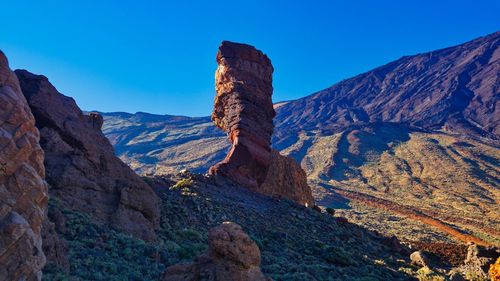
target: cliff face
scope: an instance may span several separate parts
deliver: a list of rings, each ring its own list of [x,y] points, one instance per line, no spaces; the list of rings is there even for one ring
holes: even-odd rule
[[[45,171],[43,164],[44,154],[39,144],[39,132],[35,126],[35,121],[28,105],[21,91],[17,77],[9,68],[6,57],[0,51],[0,208],[0,266],[0,280],[40,280],[45,259],[42,249],[41,231],[48,200],[47,184],[44,180]]]
[[[51,187],[51,194],[60,199],[65,206],[77,210],[90,214],[97,221],[109,223],[137,237],[147,240],[154,240],[159,221],[159,200],[151,188],[126,165],[114,155],[113,148],[101,131],[103,120],[99,114],[93,113],[86,115],[79,109],[74,100],[59,93],[45,76],[35,75],[23,70],[16,70],[21,87],[36,120],[36,125],[40,131],[41,137],[40,143],[45,153],[46,178]]]
[[[306,182],[306,176],[300,167],[291,159],[287,159],[271,149],[271,139],[273,132],[273,119],[275,115],[272,100],[272,78],[273,68],[271,62],[267,56],[252,46],[224,41],[219,48],[217,55],[216,88],[217,92],[212,119],[216,126],[226,131],[232,144],[232,148],[224,160],[210,168],[210,173],[224,175],[245,186],[255,191],[270,195],[286,197],[302,204],[313,205],[313,199],[309,188]],[[272,176],[268,176],[272,169]]]

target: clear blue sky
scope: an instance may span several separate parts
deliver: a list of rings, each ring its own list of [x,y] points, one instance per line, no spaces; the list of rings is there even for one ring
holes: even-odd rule
[[[500,0],[403,1],[399,0],[333,1],[176,1],[88,1],[10,1],[2,6],[0,48],[8,55],[12,68],[24,68],[38,74],[45,74],[61,92],[76,99],[77,103],[85,110],[144,112],[198,116],[209,115],[212,108],[214,89],[215,54],[220,41],[228,40],[252,44],[269,55],[275,67],[274,86],[274,101],[295,99],[325,88],[340,80],[350,77],[403,56],[458,44],[500,30]]]

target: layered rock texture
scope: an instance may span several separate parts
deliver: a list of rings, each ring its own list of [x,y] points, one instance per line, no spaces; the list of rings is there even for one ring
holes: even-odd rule
[[[60,200],[63,205],[69,208],[87,213],[97,221],[108,223],[137,237],[147,240],[154,240],[159,221],[159,200],[151,188],[126,165],[114,155],[113,148],[101,131],[103,120],[101,116],[96,113],[84,114],[78,107],[74,100],[59,93],[46,77],[32,74],[24,70],[16,70],[21,87],[36,120],[36,125],[40,131],[41,137],[40,142],[45,154],[46,178],[51,187],[51,194]]]
[[[0,192],[0,280],[41,280],[41,272],[46,260],[42,250],[42,242],[41,231],[48,200],[47,184],[44,180],[45,171],[43,164],[44,154],[39,144],[39,133],[35,125],[35,121],[26,100],[21,91],[17,77],[9,68],[6,57],[0,51]]]
[[[241,226],[231,222],[226,222],[221,225],[210,230],[208,235],[209,237],[209,248],[208,253],[197,256],[192,263],[175,265],[166,269],[163,279],[165,281],[195,281],[202,280],[225,281],[267,281],[272,279],[266,277],[261,271],[259,266],[261,260],[260,251],[256,243],[242,230]]]
[[[218,67],[215,74],[217,92],[212,119],[216,126],[226,131],[232,144],[231,149],[224,160],[210,168],[210,174],[223,175],[255,191],[271,195],[282,196],[293,200],[299,203],[312,205],[314,202],[303,171],[292,159],[287,159],[271,149],[271,139],[273,132],[273,119],[275,115],[272,100],[273,89],[272,84],[273,67],[268,57],[252,46],[224,41],[219,48],[217,55]]]
[[[248,45],[232,43],[225,41],[221,45],[217,54],[218,67],[216,71],[215,79],[217,94],[215,98],[214,110],[212,114],[212,119],[216,126],[226,131],[233,145],[225,160],[211,168],[212,172],[226,175],[238,182],[253,189],[257,189],[265,182],[271,159],[271,148],[270,143],[274,127],[272,120],[275,115],[272,100],[272,79],[273,67],[268,57],[253,47]]]

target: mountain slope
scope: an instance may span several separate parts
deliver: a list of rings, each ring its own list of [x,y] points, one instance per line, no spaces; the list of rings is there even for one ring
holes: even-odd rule
[[[401,123],[430,130],[441,130],[490,138],[498,140],[500,135],[500,115],[499,98],[500,74],[500,31],[461,45],[418,55],[405,57],[368,72],[338,83],[331,87],[301,99],[289,102],[278,107],[275,122],[278,131],[275,135],[276,143],[281,144],[290,135],[302,131],[320,130],[326,132],[339,131],[349,126],[377,122],[390,122]]]
[[[283,153],[296,159],[306,171],[317,202],[322,206],[335,208],[354,222],[411,240],[459,240],[468,235],[489,243],[500,244],[500,181],[499,118],[500,52],[499,47],[500,31],[458,46],[423,54],[403,58],[335,85],[305,98],[276,105],[275,132],[272,144]],[[139,172],[166,173],[186,167],[202,173],[225,155],[228,143],[223,134],[217,131],[208,118],[153,116],[145,120],[139,115],[105,114],[104,131],[112,140],[120,157]]]
[[[179,116],[157,115],[142,113],[131,114],[125,113],[103,113],[105,120],[103,131],[115,148],[116,153],[121,159],[138,172],[144,174],[167,174],[183,169],[188,169],[195,172],[205,173],[209,167],[224,158],[230,146],[223,131],[216,128],[211,122],[209,117],[195,118]]]

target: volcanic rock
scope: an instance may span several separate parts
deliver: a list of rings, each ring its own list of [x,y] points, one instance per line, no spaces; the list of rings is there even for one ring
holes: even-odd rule
[[[465,276],[469,275],[475,276],[479,278],[488,279],[488,272],[490,268],[490,265],[494,264],[497,259],[500,258],[500,249],[496,247],[485,247],[471,243],[467,250],[467,256],[465,260],[463,265],[457,269]]]
[[[164,281],[175,281],[179,280],[188,281],[206,280],[219,281],[263,281],[272,280],[264,275],[259,268],[261,259],[259,249],[255,242],[245,233],[239,225],[231,222],[226,222],[219,226],[214,228],[209,231],[209,248],[208,253],[196,257],[193,263],[181,264],[171,266],[166,269],[163,278]]]
[[[216,126],[227,132],[233,145],[227,156],[221,163],[217,164],[210,169],[211,173],[223,174],[248,187],[256,190],[265,182],[271,159],[271,149],[270,142],[273,131],[273,125],[272,120],[275,115],[272,102],[272,78],[273,68],[268,57],[251,46],[224,41],[219,48],[217,56],[218,67],[216,71],[216,95],[212,119]]]
[[[44,153],[39,144],[39,132],[35,126],[35,121],[26,100],[21,91],[17,77],[9,68],[7,59],[0,50],[0,203],[0,280],[40,280],[42,275],[42,269],[46,261],[42,248],[42,242],[41,231],[48,200],[47,184],[44,180],[45,172],[43,164]]]
[[[302,205],[314,206],[314,199],[307,183],[307,176],[305,172],[294,159],[280,155],[279,152],[273,149],[272,152],[270,165],[266,179],[259,189],[261,193],[272,195],[282,196],[292,200]]]
[[[428,267],[429,265],[429,260],[426,254],[425,254],[421,251],[415,251],[410,255],[410,259],[412,263],[412,264],[423,267]]]
[[[41,137],[40,143],[45,153],[46,180],[51,186],[50,193],[61,200],[64,207],[87,213],[98,222],[110,223],[114,226],[137,237],[147,240],[155,240],[155,230],[159,223],[159,200],[151,188],[125,164],[115,156],[112,146],[100,130],[104,119],[97,113],[84,114],[77,105],[74,100],[59,93],[46,77],[39,75],[35,75],[24,70],[16,70],[21,87],[36,120],[36,125],[40,131]]]
[[[271,139],[273,132],[273,119],[275,115],[272,100],[273,87],[272,80],[273,67],[269,58],[264,54],[252,46],[224,41],[219,48],[217,55],[218,66],[215,77],[216,81],[216,95],[212,119],[216,126],[226,131],[232,144],[232,148],[223,161],[211,167],[209,173],[217,175],[223,175],[255,191],[270,195],[277,195],[289,198],[301,204],[314,204],[310,189],[307,185],[305,172],[291,159],[282,156],[271,148]]]

